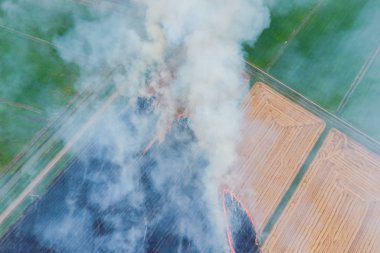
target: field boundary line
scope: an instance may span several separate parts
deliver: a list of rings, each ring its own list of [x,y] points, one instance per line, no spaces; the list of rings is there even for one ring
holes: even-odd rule
[[[320,0],[302,20],[300,24],[297,28],[293,30],[288,38],[285,42],[285,44],[283,44],[278,52],[269,64],[265,71],[268,71],[268,73],[273,66],[281,57],[290,44],[299,33],[304,29],[306,25],[315,14],[317,12],[321,5],[322,0]]]
[[[370,68],[373,64],[376,58],[380,52],[380,44],[378,44],[376,48],[371,51],[365,62],[355,77],[349,88],[345,94],[343,98],[339,104],[336,110],[336,114],[340,115],[345,106],[346,106],[352,95],[355,91],[364,78]]]
[[[17,102],[8,100],[6,99],[0,98],[0,103],[15,107],[21,109],[27,110],[38,114],[42,114],[43,112],[42,110],[32,106]]]

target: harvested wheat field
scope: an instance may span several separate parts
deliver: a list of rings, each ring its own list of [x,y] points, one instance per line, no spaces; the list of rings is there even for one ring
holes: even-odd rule
[[[241,148],[242,162],[227,181],[227,185],[247,208],[251,215],[256,229],[259,235],[262,230],[296,175],[301,166],[323,130],[325,125],[324,121],[284,97],[262,83],[257,83],[252,88],[243,106],[247,119],[243,134],[244,141]]]
[[[380,157],[369,151],[337,130],[332,129],[327,137],[295,194],[285,209],[282,215],[271,232],[263,248],[263,252],[374,252],[380,252]]]

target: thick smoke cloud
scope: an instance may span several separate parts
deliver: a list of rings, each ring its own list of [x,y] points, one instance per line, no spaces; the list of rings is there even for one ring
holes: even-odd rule
[[[54,40],[60,54],[65,61],[77,64],[82,72],[76,87],[80,91],[90,89],[102,80],[105,73],[112,71],[111,83],[115,84],[128,109],[123,112],[116,106],[109,109],[98,124],[84,137],[92,143],[92,147],[78,155],[79,161],[70,168],[63,178],[64,190],[48,193],[60,200],[58,210],[49,207],[45,212],[49,220],[37,218],[32,222],[33,235],[41,246],[61,252],[105,252],[221,252],[228,251],[223,215],[218,191],[220,180],[238,159],[237,149],[243,117],[240,111],[240,102],[247,90],[242,75],[245,66],[242,61],[241,42],[246,41],[253,43],[263,29],[269,25],[269,13],[261,0],[238,0],[234,1],[218,0],[205,1],[197,0],[144,0],[140,1],[122,1],[125,11],[104,11],[101,4],[91,7],[96,14],[96,20],[85,21],[77,18],[73,29]]]

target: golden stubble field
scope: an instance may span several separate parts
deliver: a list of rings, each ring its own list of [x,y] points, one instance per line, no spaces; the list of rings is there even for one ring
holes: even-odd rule
[[[380,252],[380,157],[333,127],[328,133],[298,187],[269,233],[262,247],[262,252]],[[263,83],[255,83],[242,107],[247,118],[243,133],[244,140],[241,146],[241,164],[233,172],[227,184],[246,208],[252,218],[257,234],[261,235],[269,220],[279,206],[280,201],[294,180],[302,165],[325,128],[325,122],[302,107],[292,102]]]
[[[344,134],[335,129],[332,129],[296,192],[269,236],[264,248],[264,252],[369,252],[380,252],[380,157],[349,138]]]

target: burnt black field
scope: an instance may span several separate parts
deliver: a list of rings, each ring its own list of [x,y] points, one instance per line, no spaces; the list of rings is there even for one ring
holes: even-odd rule
[[[76,158],[52,184],[48,192],[27,209],[23,218],[16,223],[0,241],[0,252],[8,253],[43,252],[218,252],[219,245],[214,240],[216,227],[210,217],[209,207],[203,198],[205,187],[203,177],[208,164],[207,160],[199,150],[188,119],[184,118],[177,120],[163,143],[156,145],[147,153],[143,154],[143,146],[137,146],[125,153],[125,165],[131,166],[135,173],[123,174],[120,165],[108,159],[113,148],[108,146],[90,145]],[[229,199],[227,205],[231,210],[229,218],[235,224],[231,224],[236,252],[257,252],[253,247],[256,234],[247,216],[233,199]],[[130,121],[131,114],[143,117],[152,117],[151,99],[140,99],[135,109],[121,116],[131,134],[138,130]],[[132,179],[134,183],[133,187],[128,185]]]
[[[236,198],[229,192],[224,193],[224,198],[227,214],[227,218],[229,222],[228,226],[232,239],[231,245],[236,253],[259,253],[260,250],[257,244],[257,235],[254,227],[249,217],[244,209]]]

